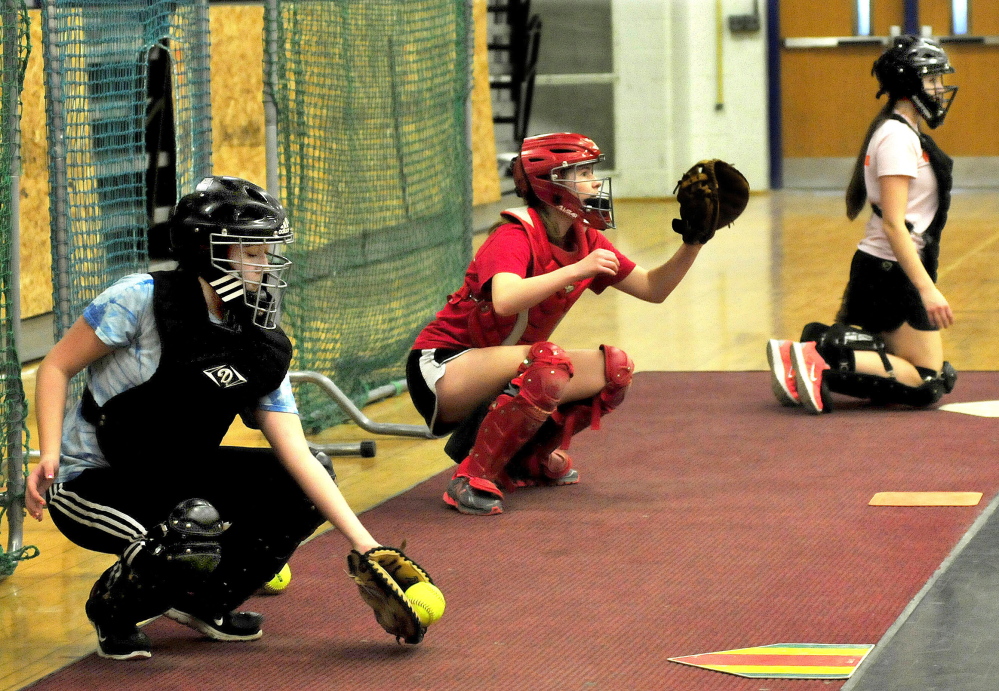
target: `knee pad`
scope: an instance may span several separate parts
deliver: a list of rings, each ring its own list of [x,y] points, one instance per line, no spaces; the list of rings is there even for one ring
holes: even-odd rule
[[[605,360],[605,386],[590,399],[570,404],[555,417],[563,429],[559,448],[565,449],[569,447],[571,437],[587,428],[599,431],[601,418],[615,409],[622,403],[633,378],[634,364],[630,357],[622,350],[613,346],[601,345]]]
[[[601,345],[600,349],[604,352],[605,362],[605,377],[606,383],[604,387],[597,395],[604,414],[618,407],[623,401],[628,388],[632,383],[634,364],[630,357],[622,350],[613,346]]]
[[[549,342],[541,342],[532,345],[527,357],[519,368],[519,375],[510,383],[519,390],[518,394],[544,414],[544,419],[551,415],[560,402],[566,386],[573,375],[572,363],[559,346]]]
[[[218,512],[213,505],[203,499],[191,498],[177,505],[170,513],[167,520],[151,529],[142,541],[147,555],[170,565],[170,571],[208,574],[213,570],[221,558],[221,550],[219,539],[225,529]]]
[[[204,499],[189,499],[173,508],[165,521],[152,528],[146,535],[130,544],[120,559],[101,576],[93,587],[87,606],[89,615],[108,617],[112,620],[133,623],[161,614],[178,594],[199,586],[217,567],[221,558],[220,538],[225,529],[217,510]]]

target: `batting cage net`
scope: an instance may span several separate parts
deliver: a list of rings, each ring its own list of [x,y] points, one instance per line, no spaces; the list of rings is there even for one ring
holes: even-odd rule
[[[15,329],[20,318],[17,257],[16,207],[17,181],[20,166],[18,149],[20,97],[28,54],[28,15],[22,0],[0,0],[0,52],[0,178],[0,532],[7,536],[0,547],[0,579],[13,573],[18,560],[36,555],[37,548],[21,548],[24,498],[24,481],[28,455],[28,436],[25,424],[27,412],[16,340]]]
[[[48,0],[42,4],[53,265],[53,296],[56,338],[62,335],[92,299],[122,275],[146,270],[148,216],[146,175],[150,165],[146,142],[147,90],[150,51],[158,45],[171,57],[176,149],[177,187],[189,192],[200,177],[211,173],[211,126],[208,11],[207,0],[89,0]]]
[[[469,7],[461,0],[272,0],[265,14],[265,85],[277,107],[279,176],[282,197],[297,238],[288,251],[295,263],[281,321],[296,345],[296,368],[328,375],[358,406],[367,401],[367,391],[403,378],[405,359],[416,335],[459,282],[471,254],[470,153],[466,136],[466,98],[469,93]],[[316,388],[300,386],[296,394],[305,428],[313,432],[344,420],[343,414]]]

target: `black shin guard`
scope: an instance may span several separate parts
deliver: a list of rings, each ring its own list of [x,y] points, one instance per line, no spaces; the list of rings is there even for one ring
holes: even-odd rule
[[[836,323],[826,329],[816,341],[816,349],[833,371],[846,372],[853,372],[855,368],[855,352],[862,351],[877,353],[889,377],[893,377],[893,368],[887,355],[885,342],[881,336],[848,326],[841,323]]]
[[[942,396],[952,390],[957,376],[956,371],[946,361],[940,373],[919,368],[924,377],[924,382],[918,388],[903,384],[894,379],[871,374],[830,370],[824,374],[824,383],[834,392],[859,398],[867,398],[877,404],[900,404],[918,408],[928,407],[939,401]]]
[[[172,510],[167,520],[151,529],[145,537],[132,543],[125,551],[121,559],[104,572],[94,585],[87,603],[87,613],[92,622],[134,624],[162,613],[179,593],[197,586],[217,567],[221,555],[219,539],[223,532],[223,526],[218,513],[212,505],[202,499],[189,499]]]
[[[866,398],[877,404],[900,404],[921,408],[933,405],[946,393],[951,391],[956,381],[957,373],[949,363],[945,362],[940,373],[930,369],[916,367],[924,383],[915,387],[902,384],[895,379],[893,369],[888,357],[883,337],[838,323],[828,327],[818,323],[806,325],[803,339],[806,334],[815,338],[817,350],[830,367],[823,375],[823,382],[832,392],[859,398]],[[888,376],[855,372],[855,353],[859,351],[876,352],[881,360]]]

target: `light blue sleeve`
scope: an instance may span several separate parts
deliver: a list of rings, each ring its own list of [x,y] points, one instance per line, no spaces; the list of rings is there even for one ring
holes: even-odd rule
[[[94,330],[99,339],[109,347],[116,348],[127,346],[134,341],[142,314],[151,306],[153,291],[153,278],[148,274],[131,274],[117,281],[91,302],[83,312],[83,318]]]
[[[266,411],[279,412],[298,413],[297,404],[293,395],[290,379],[287,373],[278,389],[263,397],[259,400],[258,409]]]

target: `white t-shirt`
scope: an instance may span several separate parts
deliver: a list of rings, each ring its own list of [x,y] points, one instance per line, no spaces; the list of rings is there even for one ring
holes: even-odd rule
[[[868,200],[881,207],[881,193],[879,177],[890,175],[900,175],[910,177],[905,218],[913,226],[910,235],[920,255],[925,244],[923,234],[936,214],[938,206],[938,185],[927,155],[923,150],[913,122],[911,127],[894,119],[887,119],[873,134],[867,149],[864,172]],[[895,261],[897,260],[885,233],[882,218],[872,212],[865,229],[865,236],[858,245],[859,249],[878,258]]]

